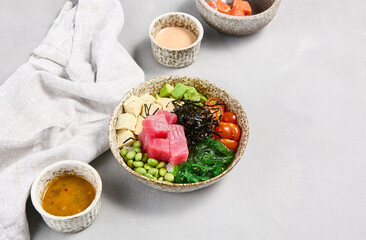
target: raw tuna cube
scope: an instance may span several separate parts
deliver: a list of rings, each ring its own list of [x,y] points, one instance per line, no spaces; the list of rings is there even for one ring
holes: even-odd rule
[[[189,152],[184,131],[184,127],[181,125],[174,124],[172,125],[171,126],[171,130],[168,135],[169,143],[170,156],[170,160],[169,161],[172,166],[185,162],[187,160]]]
[[[148,135],[152,137],[163,138],[167,136],[167,135],[170,131],[170,125],[168,124],[164,115],[152,115],[145,118],[142,123],[143,127],[143,131],[145,131]]]
[[[148,143],[150,138],[151,138],[146,132],[146,130],[145,132],[143,128],[142,130],[138,137],[142,144],[142,148],[144,152],[146,152],[147,146]]]
[[[162,110],[158,110],[156,114],[159,115],[164,115],[168,124],[175,124],[177,121],[177,115],[173,113],[171,113],[167,111]]]
[[[148,143],[147,144],[147,154],[149,158],[152,158],[163,161],[169,161],[170,157],[169,145],[169,141],[168,139],[160,138],[150,138]]]

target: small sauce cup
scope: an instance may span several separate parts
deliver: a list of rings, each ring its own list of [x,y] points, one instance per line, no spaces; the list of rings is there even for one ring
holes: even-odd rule
[[[94,221],[100,210],[101,203],[102,181],[97,171],[88,164],[81,161],[71,160],[65,160],[53,164],[47,167],[37,176],[32,185],[31,192],[31,199],[35,208],[41,215],[48,226],[54,230],[60,232],[78,232],[88,227]],[[75,174],[84,178],[92,184],[96,191],[95,197],[91,204],[83,211],[74,215],[68,216],[55,216],[45,211],[42,206],[42,201],[43,193],[49,182],[51,182],[54,178],[66,174]]]
[[[185,67],[189,65],[196,60],[200,49],[201,40],[202,40],[204,31],[202,26],[200,22],[194,17],[188,14],[179,12],[173,12],[164,14],[158,17],[151,23],[149,31],[149,35],[151,42],[152,52],[156,60],[163,65],[170,67],[177,68]],[[177,49],[167,48],[158,43],[155,39],[155,37],[158,32],[167,27],[182,27],[192,32],[197,38],[195,42],[188,47],[182,48]]]

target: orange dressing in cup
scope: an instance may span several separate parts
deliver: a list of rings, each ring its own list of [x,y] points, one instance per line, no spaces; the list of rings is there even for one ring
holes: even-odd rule
[[[91,204],[95,197],[96,192],[92,184],[82,177],[74,174],[67,174],[55,178],[50,182],[49,182],[44,191],[42,197],[42,206],[45,211],[53,215],[58,216],[69,216],[74,215],[81,212],[87,208]]]
[[[161,45],[167,48],[176,49],[184,48],[189,46],[193,44],[197,39],[197,37],[190,31],[182,27],[166,27],[158,32],[155,37],[155,40]]]

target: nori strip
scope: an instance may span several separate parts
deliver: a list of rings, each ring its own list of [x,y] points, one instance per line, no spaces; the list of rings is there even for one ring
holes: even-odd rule
[[[200,105],[200,101],[194,101],[186,99],[178,99],[173,101],[174,107],[174,112],[177,116],[177,123],[184,126],[185,135],[187,139],[189,146],[192,146],[207,138],[212,138],[215,133],[214,129],[219,123],[220,119],[216,120],[214,118],[214,113],[208,108],[204,105]]]

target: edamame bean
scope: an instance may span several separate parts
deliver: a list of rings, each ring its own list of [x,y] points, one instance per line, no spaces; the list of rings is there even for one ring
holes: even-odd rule
[[[136,152],[135,151],[131,151],[129,152],[128,152],[126,156],[127,158],[127,159],[131,160],[135,158]]]
[[[160,176],[164,177],[166,175],[167,171],[167,169],[165,168],[160,168],[159,171]]]
[[[158,161],[152,158],[149,158],[147,161],[147,162],[150,166],[154,166],[153,167],[158,165]]]
[[[148,163],[145,163],[144,166],[145,169],[148,170],[152,168]]]
[[[157,173],[158,175],[159,170],[155,168],[152,168],[148,170],[149,173],[156,177]]]
[[[139,167],[143,167],[144,165],[144,163],[140,161],[135,161],[134,160],[133,165],[138,168]]]
[[[157,180],[157,177],[154,176],[150,179]]]
[[[174,180],[174,175],[171,173],[166,173],[164,177],[165,180],[171,182],[175,181]]]
[[[123,149],[122,148],[120,152],[121,156],[126,156],[127,152],[127,150],[128,149],[124,148]]]
[[[158,181],[164,181],[164,177],[160,177],[159,176]]]
[[[131,169],[133,166],[133,160],[128,160],[127,163],[127,164]]]
[[[147,173],[146,169],[141,167],[137,167],[135,170],[136,172],[142,175],[145,175]]]
[[[142,153],[137,153],[135,156],[135,160],[137,161],[141,161],[142,159]]]
[[[140,153],[141,151],[141,149],[139,148],[135,148],[135,146],[132,150],[136,152],[136,153]]]
[[[161,163],[160,161],[156,167],[158,169],[165,167],[165,165],[166,165],[164,161],[161,161]]]
[[[146,162],[148,158],[148,157],[147,153],[144,153],[142,160],[144,162]]]
[[[141,148],[142,144],[141,141],[136,141],[133,143],[133,147],[136,148]]]
[[[145,176],[149,178],[153,178],[153,175],[149,173],[146,173]]]

